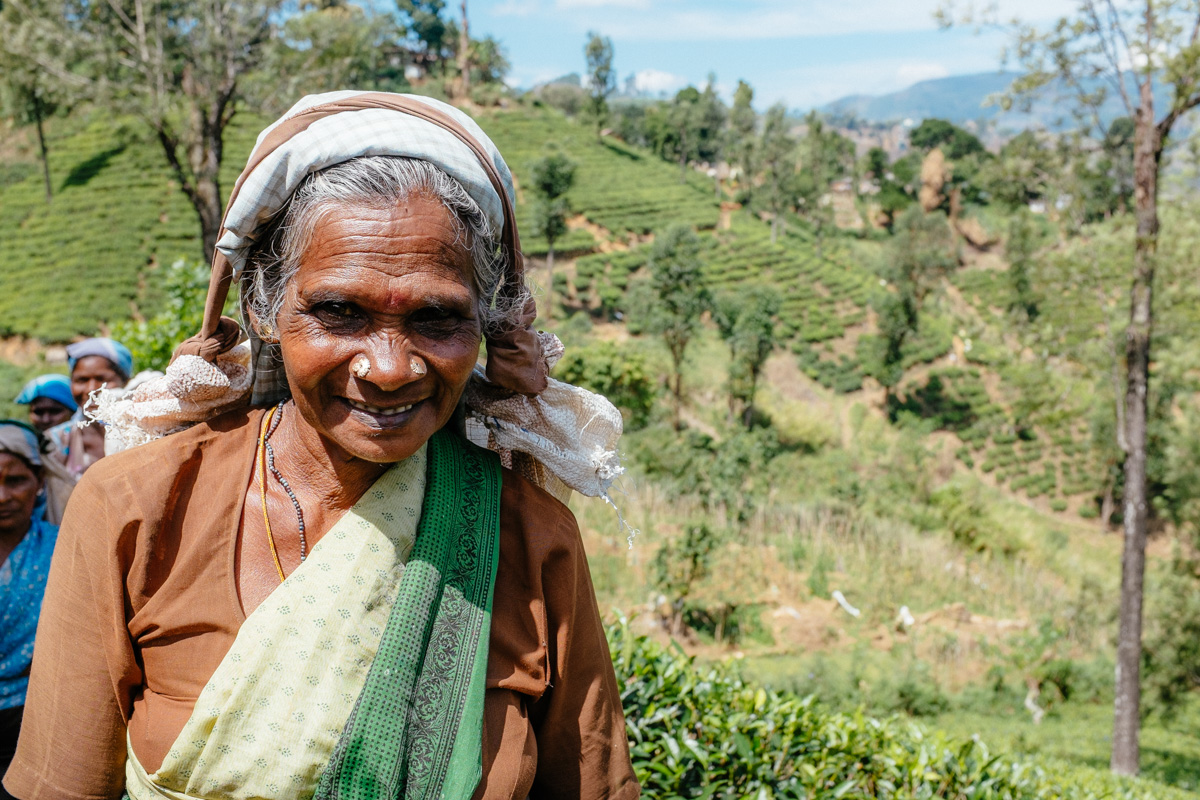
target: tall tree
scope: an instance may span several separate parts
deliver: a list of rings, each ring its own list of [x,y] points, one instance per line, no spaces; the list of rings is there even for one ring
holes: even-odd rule
[[[654,301],[646,310],[645,329],[662,337],[672,360],[671,392],[674,400],[674,428],[680,431],[683,393],[682,370],[686,349],[699,328],[702,314],[710,305],[709,293],[703,282],[700,238],[692,229],[683,225],[675,225],[657,237],[650,254],[649,263],[651,293]]]
[[[548,246],[547,261],[547,290],[551,298],[547,314],[552,313],[554,254],[554,242],[567,231],[566,219],[570,209],[566,194],[574,183],[576,165],[562,153],[552,153],[536,161],[531,167],[532,185],[536,196],[533,220],[533,233],[547,239]]]
[[[588,41],[584,50],[587,68],[588,116],[593,121],[598,139],[608,119],[608,98],[616,88],[616,72],[613,66],[614,51],[611,40],[594,32],[588,32]]]
[[[688,86],[678,92],[670,105],[667,115],[672,133],[671,137],[665,140],[664,156],[673,158],[680,167],[679,179],[681,184],[686,183],[687,167],[688,163],[699,156],[701,141],[700,127],[702,112],[702,96],[695,87]]]
[[[460,96],[464,99],[470,98],[471,60],[472,53],[470,45],[468,16],[467,11],[467,0],[461,0],[461,25],[459,31],[458,56],[458,64],[460,75]]]
[[[714,300],[712,317],[730,350],[730,366],[728,382],[730,412],[732,416],[736,404],[742,404],[742,422],[748,428],[752,427],[758,382],[765,364],[776,344],[776,316],[779,311],[780,301],[778,292],[761,286],[754,286],[735,293],[726,294]]]
[[[0,115],[9,119],[17,126],[32,125],[36,136],[42,169],[46,202],[51,202],[53,194],[45,125],[48,118],[71,99],[60,83],[45,75],[37,63],[19,54],[23,52],[53,50],[54,42],[45,40],[46,30],[36,20],[22,19],[14,9],[5,10],[0,1],[0,32],[4,37],[0,42]],[[60,50],[59,57],[65,69],[76,66]]]
[[[1008,273],[1010,292],[1009,310],[1019,314],[1031,322],[1037,318],[1039,311],[1038,304],[1033,287],[1032,277],[1034,256],[1038,246],[1038,232],[1031,213],[1025,208],[1019,208],[1010,219],[1005,247],[1007,259],[1009,263]]]
[[[436,68],[444,77],[448,51],[456,48],[458,34],[457,27],[443,16],[445,9],[445,0],[397,0],[397,7],[413,41],[415,55],[426,70],[431,72]]]
[[[1118,774],[1136,775],[1140,763],[1141,670],[1145,552],[1150,504],[1147,483],[1147,428],[1154,320],[1153,300],[1159,232],[1158,188],[1165,144],[1183,115],[1200,104],[1200,9],[1186,0],[1079,0],[1076,11],[1044,29],[1018,21],[1009,24],[1022,74],[1011,86],[1008,102],[1026,100],[1052,87],[1067,92],[1073,116],[1099,140],[1104,138],[1102,106],[1115,95],[1133,124],[1133,200],[1136,229],[1132,258],[1129,322],[1125,336],[1124,358],[1126,369],[1124,436],[1124,534],[1111,767]],[[953,19],[954,8],[945,6],[940,12],[943,23]],[[1166,97],[1165,109],[1157,105],[1158,97]]]
[[[892,388],[898,384],[903,374],[904,345],[918,332],[921,313],[927,298],[957,263],[952,253],[953,235],[945,215],[941,212],[925,213],[919,205],[911,205],[895,221],[893,238],[889,249],[888,268],[884,275],[889,288],[876,303],[877,322],[883,347],[876,376],[887,392],[885,401],[890,400]]]
[[[249,0],[228,5],[194,0],[5,0],[4,15],[0,22],[0,48],[37,66],[46,79],[88,94],[120,115],[135,114],[151,128],[176,178],[199,217],[204,258],[211,260],[221,219],[222,199],[219,177],[226,128],[235,114],[247,75],[260,65],[271,30],[271,19],[283,0]],[[38,34],[24,39],[11,36],[14,26],[32,26]]]
[[[0,52],[0,68],[4,75],[0,90],[0,115],[9,118],[18,126],[33,125],[38,143],[39,158],[42,168],[45,196],[47,204],[52,201],[52,189],[49,160],[49,153],[44,124],[47,118],[56,111],[57,105],[45,81],[39,77],[36,70],[25,69],[26,64],[6,62]]]
[[[752,87],[740,79],[734,94],[727,132],[727,141],[725,149],[728,162],[739,171],[739,184],[745,194],[752,191],[752,178],[756,172],[755,155],[755,134],[757,123],[757,115],[752,106],[754,94]]]
[[[287,18],[283,24],[282,35],[273,39],[262,72],[271,76],[271,88],[277,96],[292,97],[316,92],[339,90],[348,86],[379,91],[402,91],[409,88],[400,56],[408,53],[402,44],[404,36],[393,15],[374,12],[341,0],[322,1]]]
[[[715,89],[716,77],[715,73],[710,73],[704,89],[700,96],[698,111],[698,157],[709,164],[713,171],[715,196],[719,201],[721,194],[719,163],[723,155],[726,142],[724,131],[725,125],[729,112]]]
[[[848,176],[853,177],[856,164],[856,150],[853,142],[825,124],[815,110],[806,117],[806,132],[798,147],[801,153],[800,212],[813,227],[817,252],[820,253],[825,235],[832,226],[834,219],[832,206],[822,202],[834,181]]]
[[[794,209],[798,199],[800,187],[796,177],[796,142],[790,133],[786,115],[786,108],[781,104],[776,104],[769,109],[764,119],[763,127],[756,150],[762,171],[762,183],[760,193],[767,210],[772,214],[771,231],[771,242],[775,243],[786,213]]]

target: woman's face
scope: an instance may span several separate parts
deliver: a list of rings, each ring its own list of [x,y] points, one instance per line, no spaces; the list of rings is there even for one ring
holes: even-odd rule
[[[78,406],[84,406],[90,393],[106,385],[111,389],[125,386],[125,380],[110,361],[102,356],[92,356],[80,357],[71,371],[71,392]]]
[[[43,432],[53,427],[69,420],[73,413],[71,409],[48,397],[37,397],[30,405],[30,416],[31,424],[38,430]]]
[[[40,478],[23,459],[10,453],[0,453],[0,532],[11,533],[24,533],[29,528],[35,503],[41,484]]]
[[[276,320],[283,363],[292,396],[304,420],[326,441],[348,457],[387,464],[408,458],[449,420],[477,360],[481,336],[470,258],[448,209],[432,198],[417,195],[388,210],[349,208],[333,210],[319,223]],[[351,367],[364,355],[371,367],[365,377],[357,377]]]

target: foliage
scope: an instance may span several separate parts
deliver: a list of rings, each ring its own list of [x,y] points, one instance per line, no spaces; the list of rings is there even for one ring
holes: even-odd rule
[[[599,342],[583,347],[569,349],[555,369],[555,376],[561,380],[603,395],[624,412],[629,427],[635,429],[642,427],[648,422],[653,407],[656,394],[651,373],[642,354],[611,342]]]
[[[415,46],[415,50],[421,60],[429,67],[439,67],[444,75],[446,63],[453,57],[453,49],[458,36],[456,23],[443,17],[445,6],[444,0],[396,0],[397,8]]]
[[[983,144],[977,137],[945,120],[930,118],[922,120],[910,133],[909,140],[912,147],[927,152],[937,148],[941,148],[948,159],[955,160],[984,152]]]
[[[547,265],[552,277],[549,288],[553,292],[554,243],[568,231],[566,220],[570,210],[569,200],[565,196],[575,180],[576,164],[560,152],[552,152],[532,164],[530,170],[536,199],[533,208],[531,232],[547,241]]]
[[[754,402],[762,369],[776,344],[776,319],[780,306],[778,293],[762,286],[752,286],[735,293],[728,293],[717,297],[713,304],[713,319],[730,349],[729,393],[731,414],[736,403],[742,403],[744,424],[749,428],[754,418]]]
[[[667,597],[671,610],[671,633],[680,635],[684,609],[695,583],[706,576],[711,566],[711,556],[718,543],[717,535],[704,523],[688,524],[682,536],[665,544],[656,552],[653,564],[653,584]]]
[[[992,798],[1002,800],[1132,798],[1150,795],[1118,785],[1115,796],[1113,784],[1016,760],[992,753],[979,738],[956,740],[924,733],[920,728],[894,719],[880,720],[859,713],[831,713],[809,697],[755,687],[744,681],[736,669],[723,665],[701,666],[693,659],[636,635],[624,621],[607,630],[619,679],[633,763],[646,798],[722,798],[745,797],[832,800],[839,798]]]
[[[673,377],[671,387],[675,403],[675,428],[680,429],[680,413],[683,395],[682,373],[684,356],[689,343],[699,327],[701,315],[710,305],[710,296],[702,278],[701,242],[696,233],[686,226],[677,225],[670,228],[656,239],[649,258],[649,286],[654,302],[642,310],[646,330],[662,338],[671,356]]]
[[[1027,210],[1021,209],[1014,214],[1010,220],[1006,245],[1006,254],[1009,262],[1008,277],[1012,293],[1009,308],[1023,315],[1025,319],[1032,322],[1038,315],[1038,303],[1033,290],[1032,281],[1033,259],[1039,243],[1036,228]]]
[[[225,133],[266,55],[273,31],[272,18],[281,6],[281,0],[255,0],[224,7],[193,0],[140,2],[114,2],[106,4],[55,5],[53,0],[17,0],[6,3],[0,23],[0,39],[6,51],[39,66],[45,76],[65,89],[88,96],[117,114],[133,114],[149,126],[180,188],[192,205],[200,224],[204,260],[211,260],[222,212],[219,176]],[[33,25],[39,36],[13,36],[13,29]]]
[[[876,371],[876,378],[886,387],[894,387],[901,378],[905,343],[918,329],[921,311],[927,297],[956,265],[951,250],[952,241],[949,226],[940,211],[926,215],[919,206],[911,206],[896,220],[888,268],[885,275],[890,291],[882,295],[876,305],[880,335],[884,343],[884,350]]]
[[[162,309],[153,317],[142,321],[123,321],[113,326],[111,336],[129,347],[139,369],[165,370],[175,347],[183,341],[199,332],[203,321],[203,306],[209,282],[209,269],[200,263],[180,260],[168,267],[164,282],[165,301]]]
[[[771,230],[772,244],[776,241],[786,213],[794,209],[800,198],[800,187],[797,181],[795,155],[796,143],[789,133],[785,107],[781,104],[776,104],[769,109],[765,117],[757,149],[758,158],[762,171],[762,183],[759,193],[765,206],[771,215]]]
[[[757,115],[753,108],[754,90],[745,81],[739,80],[733,99],[733,103],[729,116],[728,140],[725,146],[728,161],[740,171],[739,182],[745,192],[752,191],[751,180],[756,171],[755,144],[755,130],[757,123]]]
[[[339,90],[350,85],[365,90],[388,91],[407,91],[410,87],[396,56],[404,34],[391,15],[376,13],[357,5],[337,3],[321,4],[304,12],[287,17],[282,26],[281,37],[270,50],[267,70],[278,77],[275,88],[280,97]]]
[[[616,74],[613,64],[614,52],[611,40],[595,32],[589,32],[584,51],[587,64],[587,87],[588,93],[587,114],[593,123],[598,137],[608,120],[608,98],[616,88]]]

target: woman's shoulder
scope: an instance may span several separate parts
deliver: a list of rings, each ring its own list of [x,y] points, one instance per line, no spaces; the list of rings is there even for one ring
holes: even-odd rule
[[[501,549],[521,550],[531,565],[553,557],[582,552],[583,547],[575,517],[569,508],[545,490],[517,471],[505,468],[502,472],[501,517]]]
[[[179,484],[181,477],[205,474],[224,475],[239,471],[235,465],[241,461],[239,455],[253,447],[262,410],[242,408],[232,411],[184,430],[103,458],[86,471],[74,492],[84,496],[101,496],[113,498],[127,493],[154,504],[161,501],[161,495],[171,493]]]

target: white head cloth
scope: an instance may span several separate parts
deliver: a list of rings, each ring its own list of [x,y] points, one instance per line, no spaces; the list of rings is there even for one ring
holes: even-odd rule
[[[477,203],[497,233],[505,227],[501,201],[474,153],[462,141],[432,122],[391,109],[367,108],[339,113],[318,120],[274,150],[245,177],[235,200],[227,210],[223,224],[225,231],[215,246],[229,259],[236,277],[245,265],[248,254],[265,222],[275,215],[310,174],[359,156],[400,156],[429,161],[457,180]],[[453,118],[481,144],[492,160],[514,205],[515,201],[511,172],[492,141],[470,117],[451,105],[426,97],[405,95]],[[256,153],[274,130],[284,122],[313,107],[366,94],[353,90],[305,96],[282,117],[258,135]]]
[[[249,162],[255,166],[242,175],[216,247],[239,275],[264,227],[284,206],[303,181],[314,172],[360,156],[399,156],[427,160],[461,183],[499,233],[505,224],[502,202],[474,151],[446,129],[424,119],[386,108],[353,109],[320,118],[282,143],[255,165],[256,154],[278,126],[305,110],[365,93],[349,91],[307,96],[259,136]],[[464,394],[464,434],[475,443],[499,451],[506,464],[521,471],[564,501],[571,488],[588,496],[608,496],[609,486],[623,471],[616,448],[622,429],[621,414],[603,397],[551,378],[545,391],[532,398],[492,388],[478,369]],[[262,343],[251,326],[246,326],[250,341],[210,361],[191,355],[177,356],[165,373],[130,390],[102,391],[93,416],[106,422],[106,449],[112,453],[185,428],[249,401],[257,405],[278,401],[289,394],[276,347]],[[474,137],[491,159],[511,201],[515,199],[512,176],[499,151],[478,125],[458,109],[430,98],[406,96],[453,118]],[[551,334],[539,334],[543,357],[550,367],[562,354],[562,344]]]

